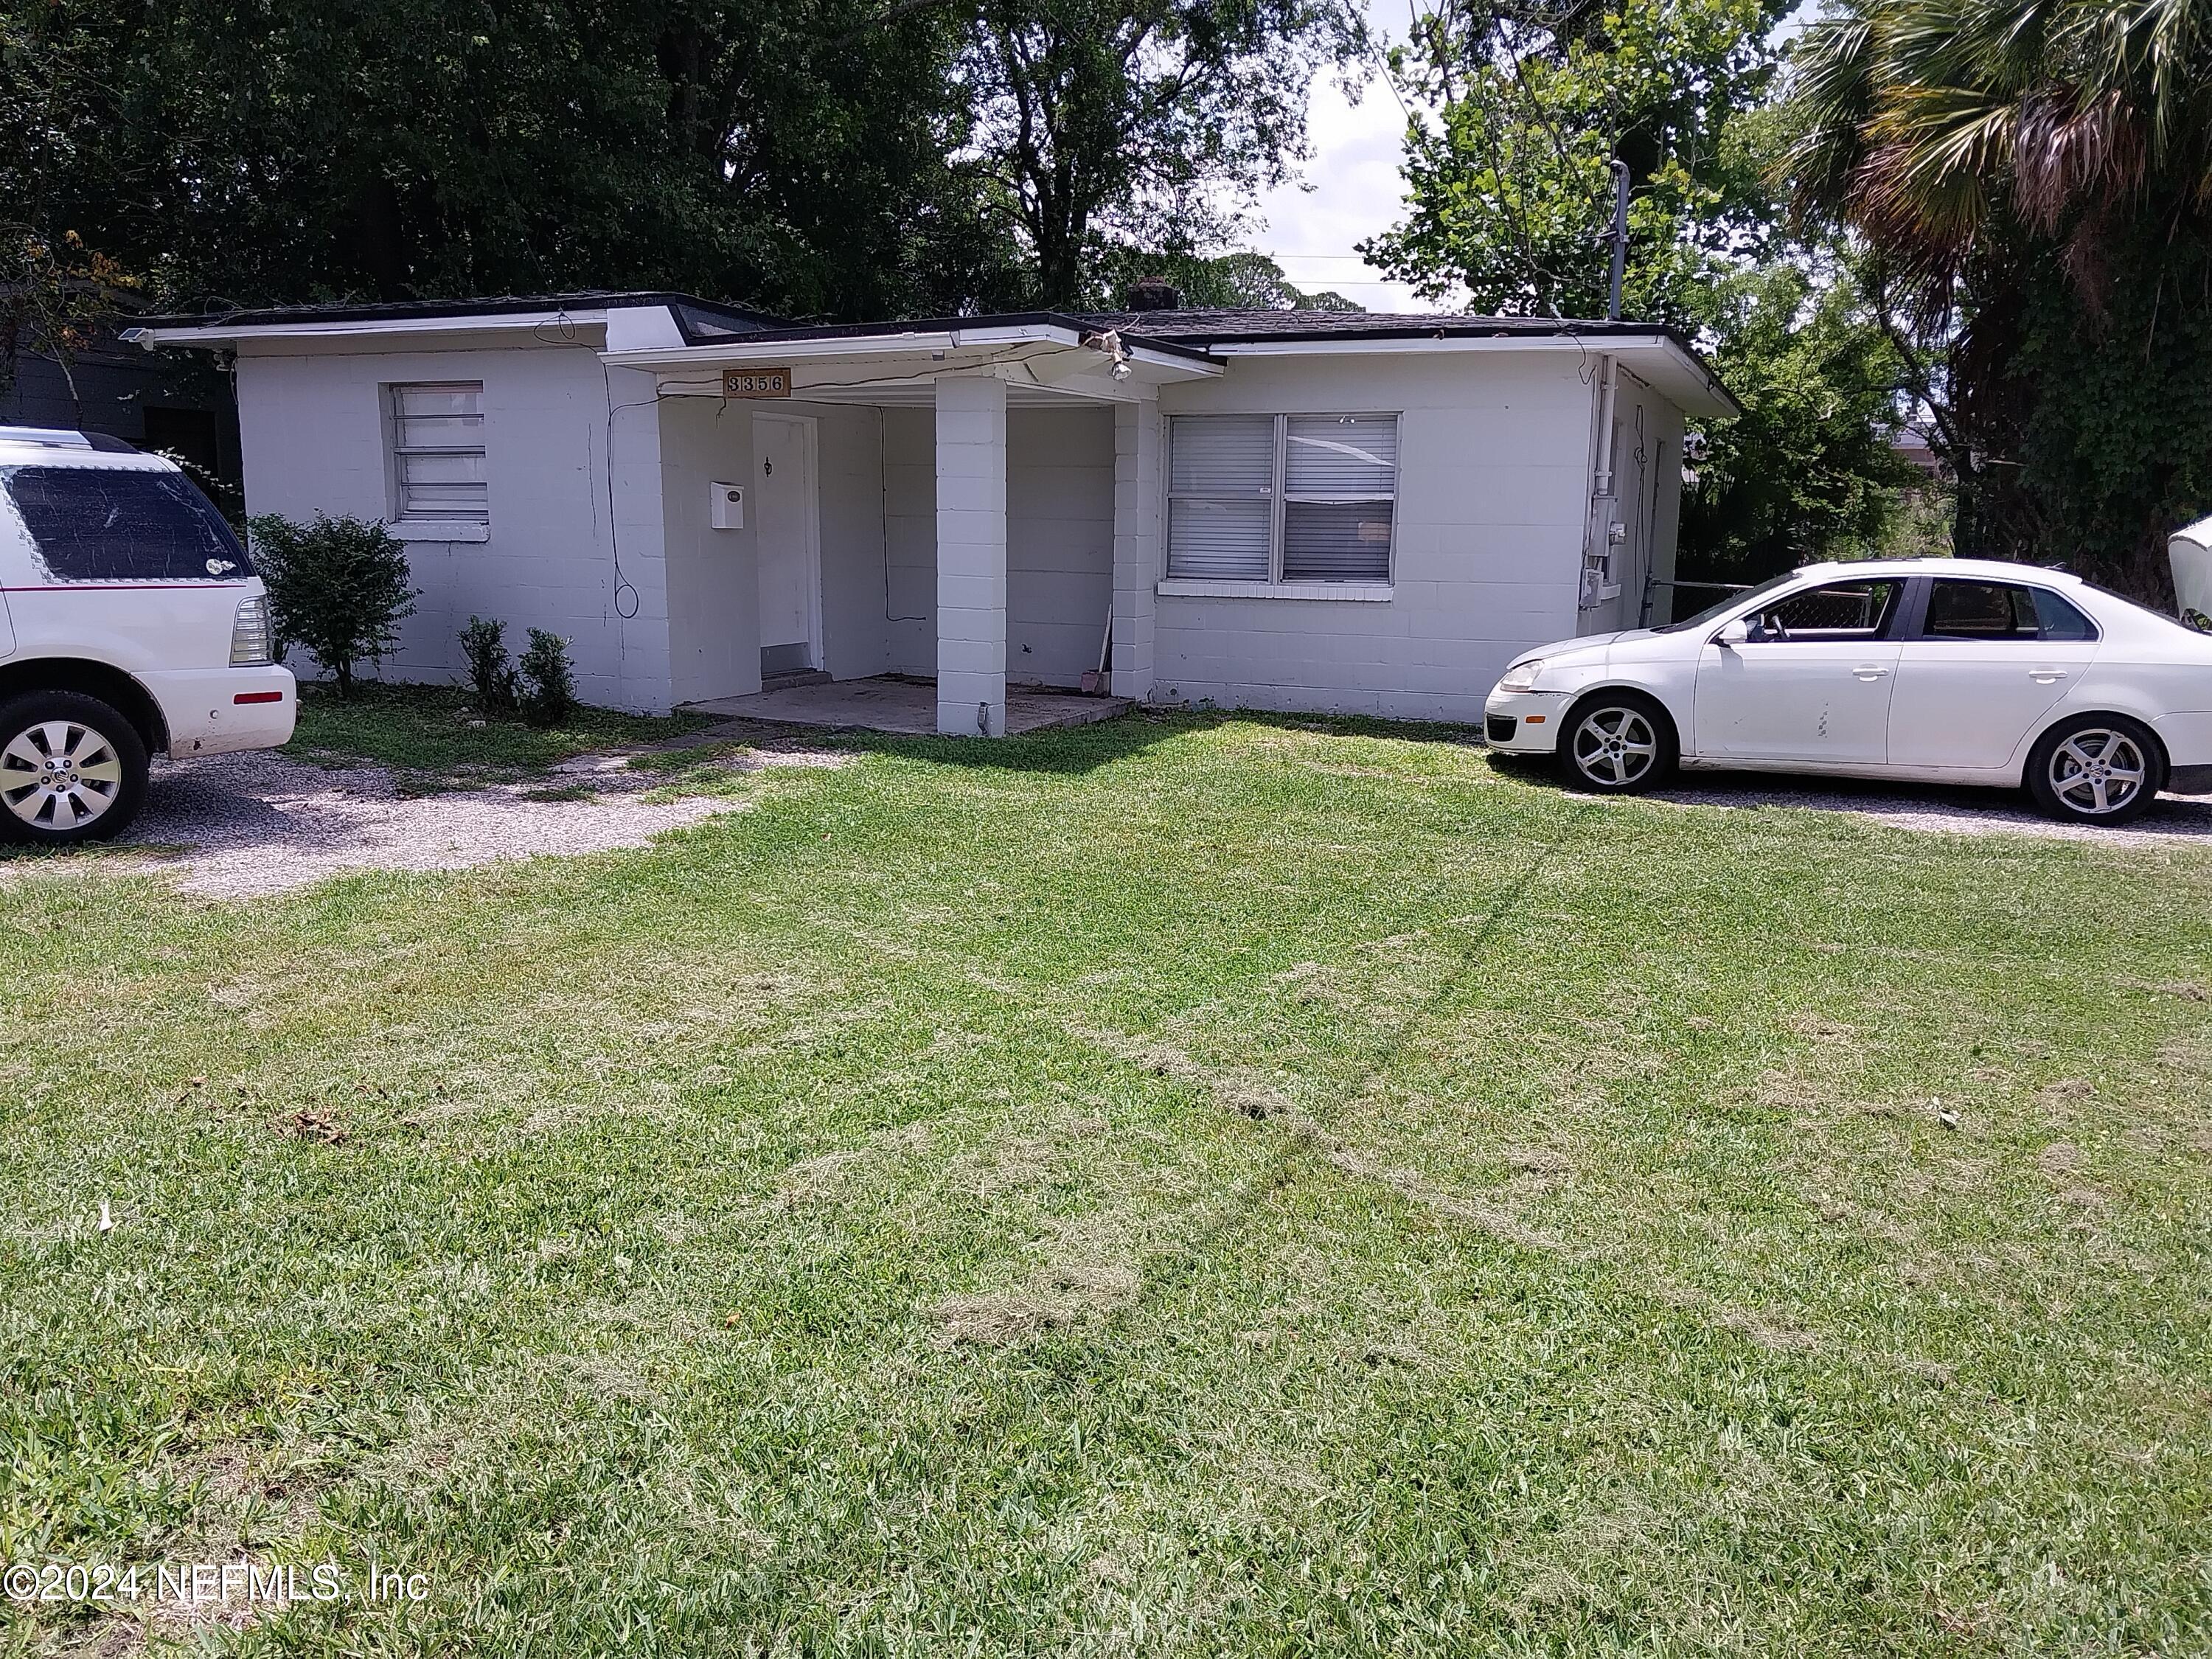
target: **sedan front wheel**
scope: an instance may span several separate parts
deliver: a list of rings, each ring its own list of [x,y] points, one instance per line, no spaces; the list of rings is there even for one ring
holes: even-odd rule
[[[1676,740],[1671,720],[1656,701],[1633,691],[1598,692],[1577,705],[1571,712],[1560,738],[1557,755],[1564,779],[1570,787],[1610,793],[1632,793],[1658,787],[1672,775],[1676,763]]]

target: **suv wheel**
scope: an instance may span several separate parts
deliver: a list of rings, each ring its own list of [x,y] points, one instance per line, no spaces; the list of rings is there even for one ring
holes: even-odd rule
[[[2107,825],[2128,822],[2147,810],[2166,781],[2166,760],[2157,739],[2141,723],[2120,714],[2091,714],[2063,720],[2037,741],[2026,766],[2026,781],[2031,795],[2047,815],[2069,821]]]
[[[1557,757],[1565,781],[1570,787],[1608,793],[1633,793],[1657,787],[1672,775],[1676,762],[1676,739],[1671,720],[1656,701],[1640,693],[1624,690],[1595,693],[1571,708],[1558,742]]]
[[[112,706],[92,696],[71,691],[44,691],[17,696],[0,705],[0,839],[44,845],[63,845],[117,835],[137,817],[145,799],[149,766],[144,744],[130,721]]]

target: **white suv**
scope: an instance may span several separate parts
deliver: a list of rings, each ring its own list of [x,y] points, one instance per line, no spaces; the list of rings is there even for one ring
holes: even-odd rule
[[[294,676],[273,661],[265,591],[230,526],[176,465],[112,439],[70,432],[0,426],[0,839],[58,845],[116,834],[137,816],[145,799],[150,752],[180,757],[276,746],[292,735],[298,699]]]

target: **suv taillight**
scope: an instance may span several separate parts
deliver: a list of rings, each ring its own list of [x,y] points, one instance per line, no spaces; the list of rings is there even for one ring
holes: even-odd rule
[[[242,599],[235,614],[231,645],[230,661],[232,665],[267,665],[274,659],[266,598],[257,594]]]

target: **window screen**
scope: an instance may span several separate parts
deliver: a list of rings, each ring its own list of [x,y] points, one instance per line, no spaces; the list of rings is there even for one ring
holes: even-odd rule
[[[1397,471],[1397,417],[1384,416],[1180,416],[1170,423],[1169,576],[1254,581],[1389,581],[1390,575]]]
[[[0,482],[25,525],[40,560],[56,580],[71,581],[240,580],[252,574],[247,555],[221,514],[188,479],[177,472],[114,467],[26,465],[0,469]]]
[[[1267,416],[1206,416],[1176,418],[1171,428],[1168,571],[1170,577],[1266,581],[1270,573],[1273,498],[1274,419]]]
[[[396,516],[403,520],[449,520],[482,523],[489,520],[481,382],[395,385],[390,388]]]
[[[1389,580],[1397,467],[1397,425],[1395,416],[1294,416],[1287,417],[1285,437],[1285,503],[1282,573],[1285,580]]]

